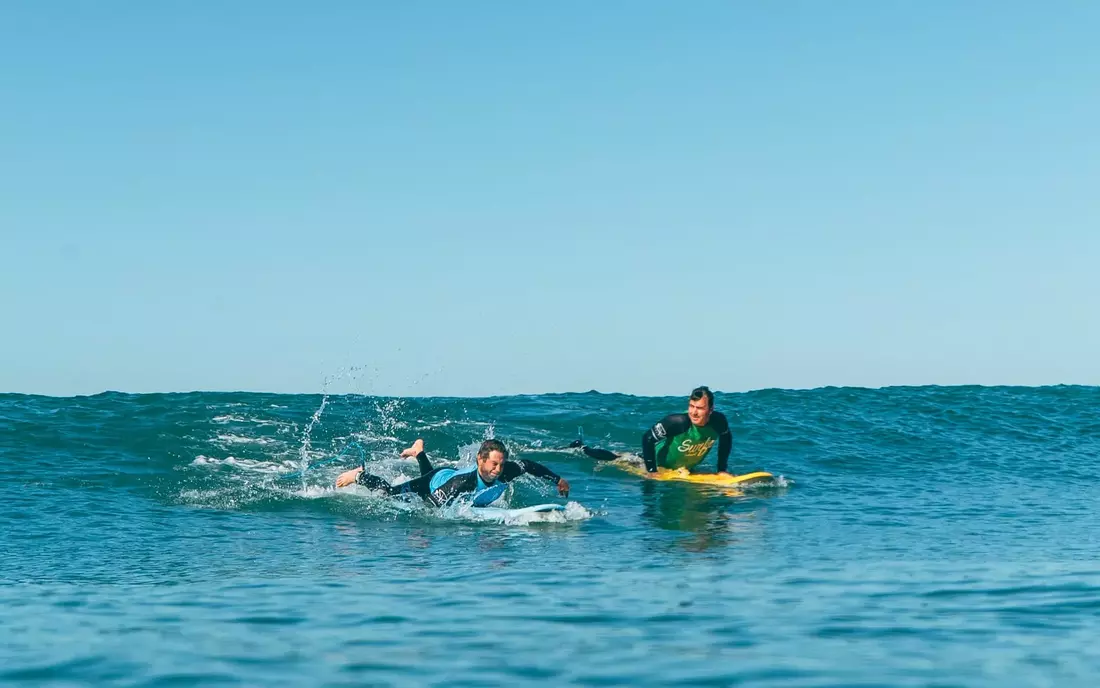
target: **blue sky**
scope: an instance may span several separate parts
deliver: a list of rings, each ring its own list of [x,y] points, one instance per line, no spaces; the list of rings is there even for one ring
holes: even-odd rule
[[[1100,4],[1089,2],[503,2],[242,2],[11,2],[0,7],[0,290],[2,301],[0,391],[69,395],[103,391],[247,390],[292,392],[339,391],[407,395],[471,395],[597,390],[678,395],[701,383],[726,391],[827,385],[1100,383],[1100,135]]]

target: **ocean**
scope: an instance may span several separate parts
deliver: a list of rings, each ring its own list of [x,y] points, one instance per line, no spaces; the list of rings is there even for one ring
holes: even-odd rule
[[[781,390],[716,395],[716,409],[728,415],[734,439],[731,472],[770,471],[778,480],[741,491],[643,479],[565,447],[582,429],[588,444],[638,454],[641,432],[666,414],[685,411],[688,399],[589,393],[477,398],[396,398],[245,393],[106,394],[68,398],[0,394],[0,684],[7,686],[679,685],[694,686],[1091,686],[1100,684],[1100,500],[1100,388],[1061,386]],[[515,456],[543,463],[571,481],[571,495],[560,499],[550,482],[525,475],[503,497],[511,507],[555,501],[568,507],[549,522],[482,522],[462,508],[430,509],[419,502],[384,498],[359,486],[334,490],[335,475],[365,459],[372,472],[394,481],[416,476],[416,463],[397,454],[418,437],[439,465],[468,466],[479,443],[489,436],[504,440]],[[714,471],[714,451],[700,468]]]

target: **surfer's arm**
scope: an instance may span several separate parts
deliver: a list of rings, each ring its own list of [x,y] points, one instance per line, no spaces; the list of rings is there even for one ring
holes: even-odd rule
[[[657,471],[658,460],[667,456],[668,449],[667,439],[688,429],[691,420],[684,414],[672,414],[661,420],[644,433],[642,440],[642,450],[643,458],[647,472],[653,473]]]
[[[728,430],[725,433],[719,436],[719,447],[717,465],[717,471],[721,473],[728,472],[728,460],[732,447],[732,437]]]
[[[504,482],[508,482],[525,473],[538,477],[544,478],[556,484],[559,492],[562,496],[568,496],[569,488],[569,483],[546,466],[534,461],[525,459],[516,459],[505,462],[501,477]]]
[[[712,422],[715,423],[715,428],[718,433],[718,446],[717,469],[718,473],[724,473],[728,471],[728,461],[732,448],[732,436],[729,429],[728,422],[724,415],[717,412],[712,413]]]
[[[656,455],[656,441],[653,437],[652,430],[649,430],[644,433],[642,440],[642,453],[645,466],[647,472],[653,473],[657,470]]]

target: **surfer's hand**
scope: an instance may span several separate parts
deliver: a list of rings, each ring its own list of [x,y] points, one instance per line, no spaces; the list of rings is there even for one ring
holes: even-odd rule
[[[345,487],[355,482],[359,474],[363,471],[363,467],[357,467],[357,468],[347,471],[338,476],[335,484],[337,488]]]
[[[568,497],[570,486],[567,480],[563,478],[559,478],[557,485],[558,491],[560,495],[564,497]]]

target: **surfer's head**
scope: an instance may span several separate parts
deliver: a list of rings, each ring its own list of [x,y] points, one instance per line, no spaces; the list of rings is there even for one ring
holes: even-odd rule
[[[508,457],[508,450],[501,441],[491,439],[483,442],[477,454],[477,465],[480,476],[486,482],[493,482],[499,477],[503,469],[503,465]]]
[[[713,393],[705,385],[692,390],[689,400],[688,415],[692,423],[696,426],[705,426],[709,420],[713,409]]]

